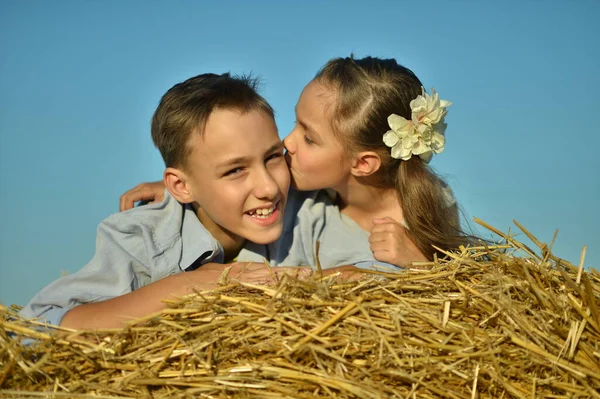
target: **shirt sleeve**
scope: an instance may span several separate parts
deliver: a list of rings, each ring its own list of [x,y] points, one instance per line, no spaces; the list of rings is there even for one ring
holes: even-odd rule
[[[151,258],[148,254],[147,247],[152,238],[152,230],[123,213],[113,215],[102,222],[97,229],[96,249],[95,254],[91,261],[77,272],[62,277],[42,289],[20,312],[21,316],[28,318],[36,318],[53,325],[59,325],[65,313],[74,307],[84,303],[97,302],[123,295],[149,283],[152,278],[150,264]]]
[[[353,266],[363,269],[380,271],[385,272],[394,272],[403,271],[405,268],[384,262],[378,261],[360,261],[354,263]]]
[[[288,229],[282,235],[285,245],[279,249],[277,263],[282,266],[310,266],[314,268],[316,264],[316,243],[320,236],[324,228],[326,221],[326,206],[331,203],[331,199],[327,196],[323,190],[309,192],[301,192],[297,195],[295,207],[293,214],[293,223],[289,223]]]

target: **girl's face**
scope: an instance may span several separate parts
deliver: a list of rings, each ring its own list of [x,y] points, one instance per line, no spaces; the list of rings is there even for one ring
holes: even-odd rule
[[[350,175],[350,161],[343,148],[333,131],[331,121],[335,98],[335,93],[327,87],[316,81],[311,81],[304,89],[296,106],[296,124],[293,130],[284,140],[284,144],[287,150],[286,158],[292,178],[292,184],[296,189],[306,191],[327,188],[336,188],[346,181]]]

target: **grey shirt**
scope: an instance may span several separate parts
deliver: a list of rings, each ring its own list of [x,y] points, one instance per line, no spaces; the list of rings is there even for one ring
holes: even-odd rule
[[[80,304],[98,302],[120,296],[173,274],[193,270],[203,264],[211,262],[224,263],[223,248],[202,225],[191,206],[179,203],[166,191],[163,203],[149,205],[111,215],[100,224],[97,231],[96,251],[92,260],[79,271],[60,278],[42,289],[21,311],[22,316],[28,318],[38,317],[51,324],[58,325],[67,311]],[[376,264],[392,268],[396,266],[375,261],[369,247],[368,233],[352,220],[342,214],[327,191],[299,192],[291,189],[285,211],[283,234],[279,240],[269,245],[260,245],[248,242],[238,257],[238,261],[249,261],[262,262],[265,258],[274,266],[316,266],[316,241],[320,241],[319,260],[323,268],[347,265],[369,268]]]
[[[237,261],[261,262],[266,258],[272,266],[311,266],[315,268],[317,257],[323,269],[346,265],[353,265],[363,268],[381,267],[398,270],[397,266],[375,260],[368,241],[369,233],[361,228],[354,220],[342,214],[339,208],[334,202],[335,194],[332,190],[324,190],[301,192],[291,189],[289,195],[284,217],[284,229],[281,238],[272,244],[264,245],[249,243],[238,255]],[[316,249],[316,241],[320,242],[318,255]]]
[[[153,204],[114,214],[101,222],[97,230],[96,251],[91,261],[78,271],[60,278],[42,289],[21,311],[22,316],[28,318],[39,317],[48,323],[58,325],[67,311],[74,307],[84,303],[97,302],[123,295],[173,274],[196,269],[200,265],[210,262],[224,263],[223,248],[202,225],[191,205],[181,205],[166,191],[164,201],[159,204]]]

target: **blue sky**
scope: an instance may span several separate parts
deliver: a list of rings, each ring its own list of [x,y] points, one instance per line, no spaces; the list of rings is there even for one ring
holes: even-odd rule
[[[478,217],[503,230],[514,229],[514,218],[547,243],[559,228],[554,253],[578,264],[582,246],[588,245],[585,266],[600,267],[598,199],[600,195],[600,144],[598,122],[600,72],[600,1],[562,1],[350,1],[21,1],[3,0],[0,7],[0,303],[24,304],[41,288],[65,272],[75,272],[93,256],[97,223],[118,209],[119,195],[139,182],[161,179],[163,163],[150,138],[150,118],[162,94],[173,84],[203,72],[252,72],[263,77],[263,93],[275,108],[281,136],[285,137],[294,123],[293,109],[302,88],[329,58],[346,55],[392,57],[413,70],[428,88],[435,87],[443,98],[454,102],[448,115],[447,150],[432,161],[432,166],[449,181],[468,218]]]

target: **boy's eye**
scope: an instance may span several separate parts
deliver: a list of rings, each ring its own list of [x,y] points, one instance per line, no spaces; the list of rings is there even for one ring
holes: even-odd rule
[[[278,152],[279,153],[276,153],[272,154],[265,159],[266,163],[267,162],[271,160],[279,158],[283,156],[283,154]]]
[[[234,168],[228,171],[223,175],[225,176],[231,176],[239,173],[243,171],[243,168],[239,167],[238,168]]]
[[[306,135],[304,135],[303,138],[306,144],[311,145],[311,144],[315,144],[316,143],[312,140]]]

